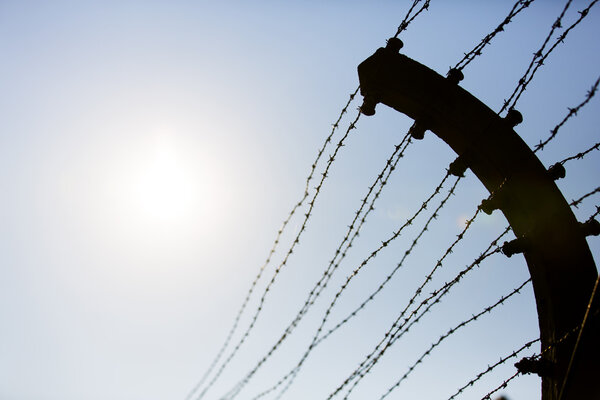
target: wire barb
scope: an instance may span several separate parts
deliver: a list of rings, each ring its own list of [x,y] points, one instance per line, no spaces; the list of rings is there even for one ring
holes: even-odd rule
[[[600,192],[600,187],[598,187],[593,190],[585,194],[579,198],[575,200],[572,200],[571,204],[570,202],[570,206],[572,206],[576,208],[578,208],[579,204],[581,204],[582,201],[591,196],[599,192]]]
[[[308,203],[309,207],[301,226],[287,253],[275,270],[271,279],[264,290],[259,302],[258,306],[254,314],[248,327],[232,351],[223,363],[213,378],[203,390],[197,398],[198,400],[204,397],[206,393],[214,384],[229,363],[237,353],[240,348],[246,340],[255,325],[260,314],[269,291],[281,270],[287,263],[302,234],[306,229],[308,221],[312,213],[314,205],[326,178],[333,161],[329,161],[326,165],[324,172],[320,181],[316,188],[311,201]],[[352,129],[358,121],[361,115],[359,111],[353,122],[351,122],[345,133],[337,144],[333,153],[333,160],[344,143]]]
[[[464,53],[464,57],[454,66],[454,69],[461,71],[477,57],[482,54],[483,49],[488,45],[497,34],[504,31],[504,29],[512,20],[516,16],[522,11],[530,6],[535,0],[517,0],[511,9],[508,14],[496,28],[485,36],[473,49],[466,53]]]
[[[544,63],[547,58],[559,44],[563,43],[570,31],[573,29],[588,15],[589,11],[599,0],[595,0],[591,1],[587,8],[579,12],[579,18],[572,24],[558,37],[550,48],[544,54],[544,50],[552,37],[555,30],[562,26],[561,21],[573,0],[569,0],[553,25],[548,35],[539,50],[535,52],[531,61],[525,73],[519,81],[519,83],[507,101],[505,101],[503,106],[499,112],[499,114],[505,110],[514,108],[520,97],[526,89],[537,71]]]
[[[356,212],[347,232],[342,241],[335,251],[335,255],[331,260],[323,275],[311,291],[307,299],[301,309],[282,335],[280,340],[270,350],[236,387],[235,392],[230,396],[235,396],[279,346],[283,341],[285,337],[289,336],[295,327],[315,302],[327,285],[333,274],[337,269],[342,261],[346,256],[347,252],[358,235],[369,214],[374,208],[375,201],[379,198],[385,184],[403,156],[406,150],[411,143],[410,135],[406,134],[400,143],[394,147],[394,151],[385,163],[385,167],[378,175],[375,181],[369,188],[367,193],[363,199],[359,208]],[[371,195],[379,183],[379,189],[374,193],[371,199]],[[372,202],[367,206],[370,197]],[[264,395],[272,391],[270,388]],[[262,393],[255,398],[262,397]],[[278,382],[277,387],[282,383]]]
[[[516,294],[520,293],[520,290],[527,284],[532,281],[530,277],[518,287],[514,289],[508,294],[503,296],[495,303],[485,308],[479,313],[474,315],[470,318],[462,322],[450,329],[435,342],[412,364],[404,375],[378,399],[381,400],[385,398],[400,386],[401,382],[408,378],[417,365],[421,364],[426,357],[447,338],[454,334],[460,329],[475,321],[480,317],[487,313],[491,313],[492,310],[501,305],[508,299]]]
[[[187,395],[185,399],[188,400],[192,399],[195,393],[200,389],[223,355],[239,325],[240,320],[258,283],[276,251],[282,235],[291,220],[297,211],[304,203],[309,195],[309,186],[319,162],[326,148],[331,141],[338,127],[340,122],[359,90],[358,86],[353,93],[349,96],[349,99],[341,111],[329,134],[319,150],[315,159],[311,165],[311,169],[306,181],[304,192],[302,197],[293,207],[279,229],[275,239],[266,259],[252,283],[246,295],[222,346],[208,368],[204,373],[201,378]]]
[[[585,99],[579,104],[573,108],[568,108],[569,111],[560,123],[557,124],[550,132],[550,136],[546,139],[535,146],[534,153],[544,149],[545,146],[556,137],[560,129],[568,120],[574,116],[576,116],[578,111],[584,107],[594,96],[600,84],[600,76],[598,78],[587,93]],[[563,163],[569,160],[564,160]]]

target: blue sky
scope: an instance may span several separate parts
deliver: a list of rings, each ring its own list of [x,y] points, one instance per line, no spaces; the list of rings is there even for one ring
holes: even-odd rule
[[[355,67],[394,34],[410,2],[302,2],[286,4],[271,1],[218,3],[177,1],[71,2],[4,1],[0,3],[0,90],[0,121],[1,246],[0,291],[0,399],[183,399],[216,355],[251,282],[264,261],[283,219],[302,195],[305,179],[321,144],[358,81]],[[300,244],[277,279],[251,336],[206,398],[218,398],[233,386],[281,334],[326,266],[367,189],[413,121],[380,105],[375,116],[361,118],[333,165]],[[431,230],[388,288],[349,325],[315,350],[286,399],[325,398],[345,378],[386,331],[415,288],[486,194],[481,184],[469,173]],[[290,339],[238,397],[251,398],[285,373],[300,358],[331,299],[350,271],[409,217],[440,180],[455,154],[431,133],[409,147],[357,242],[322,296]],[[446,398],[489,364],[538,336],[533,294],[529,286],[497,312],[445,342],[391,397]],[[524,258],[495,256],[466,278],[439,307],[386,354],[355,392],[355,399],[379,397],[426,347],[452,326],[497,300],[528,278]],[[549,58],[517,105],[525,120],[516,130],[530,146],[544,139],[570,108],[581,102],[600,72],[598,7]],[[442,74],[504,18],[513,2],[432,1],[430,10],[417,18],[403,35],[404,53]],[[558,1],[536,1],[467,68],[462,86],[496,111],[509,96],[564,4]],[[424,221],[423,217],[362,271],[341,298],[329,321],[338,321],[365,298],[393,268]],[[597,143],[598,101],[595,97],[539,156],[546,166]],[[481,216],[432,284],[431,291],[473,260],[506,225],[502,215]],[[567,178],[558,183],[567,200],[577,198],[598,186],[599,157],[594,154],[567,165]],[[514,400],[535,397],[540,391],[537,377],[521,377],[504,392]],[[477,399],[515,371],[510,362],[463,397]],[[591,197],[575,213],[581,221],[593,214],[597,198]],[[269,278],[289,245],[285,240],[264,275]],[[588,1],[575,1],[564,19],[569,24]],[[302,222],[296,216],[283,239],[290,241]],[[356,111],[358,100],[340,126],[345,128]],[[597,239],[589,238],[593,253],[598,254]],[[240,321],[245,330],[251,313]],[[256,295],[247,310],[257,307]]]

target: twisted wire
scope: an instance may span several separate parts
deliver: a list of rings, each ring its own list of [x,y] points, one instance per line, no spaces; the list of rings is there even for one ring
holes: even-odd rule
[[[398,27],[396,32],[393,38],[397,38],[403,31],[407,29],[408,25],[420,14],[424,11],[428,9],[430,4],[430,0],[425,0],[423,5],[418,9],[414,15],[410,15],[416,7],[422,0],[414,0],[405,17]]]
[[[515,373],[510,377],[505,380],[498,386],[491,391],[484,395],[481,400],[492,400],[491,397],[492,395],[502,389],[506,388],[511,381],[518,377],[521,373],[518,371]]]
[[[270,261],[271,256],[274,254],[276,245],[278,243],[283,231],[296,211],[306,199],[308,196],[309,183],[312,178],[318,162],[337,127],[341,119],[360,88],[360,86],[350,95],[350,99],[342,111],[338,119],[333,125],[332,131],[319,151],[316,159],[311,167],[311,171],[307,179],[303,198],[293,208],[288,217],[284,222],[282,227],[279,231],[274,245],[264,266],[262,267],[254,281],[240,311],[239,311],[234,323],[234,326],[229,333],[225,342],[214,361],[199,382],[187,396],[185,400],[189,400],[192,396],[202,385],[221,357],[239,323],[241,316],[258,281],[262,275],[262,271]],[[421,13],[428,8],[430,0],[426,0],[423,6],[411,17],[410,14],[421,0],[414,0],[413,4],[398,28],[394,37],[398,37],[401,32],[407,29],[408,25]],[[312,209],[312,203],[310,208]],[[247,335],[244,335],[244,339]]]
[[[578,12],[580,15],[578,19],[572,24],[558,37],[554,43],[545,54],[541,54],[547,42],[545,42],[541,49],[535,53],[530,67],[534,62],[535,66],[528,77],[526,73],[519,81],[519,85],[511,97],[512,99],[512,105],[509,104],[510,100],[504,103],[503,109],[509,106],[512,110],[522,94],[526,89],[529,83],[530,83],[538,69],[543,65],[546,59],[554,50],[559,44],[563,43],[570,31],[576,27],[589,13],[589,10],[600,0],[593,0],[586,8]],[[569,0],[563,12],[552,28],[551,33],[553,32],[554,26],[561,27],[561,19],[572,0]]]
[[[600,206],[596,206],[596,210],[588,219],[588,220],[592,220],[593,219],[600,214]]]
[[[593,190],[589,192],[577,199],[572,201],[570,204],[570,206],[572,206],[576,208],[578,208],[579,204],[581,204],[582,201],[591,196],[599,192],[600,192],[600,187],[598,187]]]
[[[595,150],[598,150],[600,147],[600,141],[589,148],[572,156],[566,158],[558,162],[563,165],[567,162],[576,159],[583,159],[586,155]]]
[[[389,239],[385,241],[362,262],[358,268],[354,270],[341,287],[330,304],[309,346],[297,364],[273,386],[252,399],[257,399],[275,390],[287,380],[288,385],[279,395],[286,391],[293,381],[307,358],[314,348],[358,313],[375,295],[371,296],[347,317],[321,337],[320,335],[332,309],[335,305],[339,297],[351,280],[358,272],[363,267],[385,247],[400,235],[404,228],[412,224],[415,219],[424,211],[432,200],[440,191],[450,174],[447,173],[440,184],[436,187],[431,195],[423,202],[421,206]]]
[[[505,26],[509,24],[515,16],[525,9],[536,0],[517,0],[508,14],[496,28],[485,36],[472,50],[464,54],[463,58],[453,68],[461,71],[477,57],[482,54],[482,50],[488,45],[497,34],[504,31]]]
[[[578,331],[583,327],[583,324],[578,324],[577,326],[570,330],[557,341],[551,344],[544,349],[538,354],[534,355],[528,358],[532,360],[537,360],[541,359],[541,356],[553,348],[565,341],[569,336]],[[508,383],[523,373],[518,370],[512,375],[506,379],[498,386],[491,391],[484,395],[481,400],[491,400],[491,395],[502,389],[507,387]],[[493,368],[488,367],[488,369],[483,374],[490,372],[494,368],[500,364],[496,363],[498,365],[494,364]],[[464,390],[465,387],[472,384],[471,382],[462,388],[460,388]],[[528,343],[539,341],[540,339],[536,340]],[[450,400],[456,396],[456,395],[448,399]],[[510,355],[513,356],[514,353]]]
[[[437,262],[435,267],[428,275],[424,281],[397,318],[373,351],[367,356],[354,371],[334,392],[330,394],[329,399],[334,396],[353,380],[355,380],[345,397],[346,399],[357,385],[372,368],[376,365],[379,360],[391,346],[407,332],[408,330],[422,315],[413,323],[409,323],[422,307],[428,305],[431,300],[437,297],[430,306],[425,309],[424,314],[430,310],[431,306],[440,302],[441,298],[470,271],[476,266],[492,255],[500,252],[497,242],[509,231],[508,227],[504,232],[491,242],[484,252],[479,255],[475,260],[450,281],[445,283],[442,287],[434,291],[426,298],[404,319],[404,316],[417,297],[421,293],[423,288],[431,279],[436,270],[441,266],[444,259],[451,252],[452,248],[462,239],[462,235],[449,247],[450,251],[446,251],[443,257]],[[467,225],[462,233],[463,235],[468,226]]]
[[[403,265],[405,260],[408,256],[413,251],[422,235],[427,231],[430,224],[433,220],[437,218],[439,212],[454,193],[458,183],[461,178],[459,177],[448,192],[447,196],[443,199],[424,225],[419,233],[412,242],[408,250],[406,250],[402,258],[395,268],[373,292],[355,309],[318,339],[315,346],[325,340],[331,335],[359,313],[370,302],[381,292],[388,282],[392,279],[395,274]],[[279,381],[277,386],[283,383],[285,379],[289,378],[290,382],[295,379],[299,369],[295,367],[283,378]],[[448,171],[434,191],[434,195],[439,192],[450,175]],[[252,399],[256,400],[257,398]]]
[[[411,138],[410,134],[406,134],[400,143],[396,145],[392,154],[387,160],[383,169],[378,175],[362,200],[359,209],[354,213],[355,215],[342,241],[336,249],[333,257],[330,261],[328,266],[319,280],[311,290],[303,305],[292,322],[286,328],[278,341],[258,363],[234,389],[229,394],[230,398],[235,397],[243,387],[291,333],[302,318],[312,306],[325,288],[331,277],[337,269],[351,247],[355,239],[358,235],[370,212],[374,210],[374,206],[389,178],[391,174],[396,168],[398,163],[404,156],[405,151],[411,143]],[[379,188],[374,194],[369,205],[367,204],[373,192],[379,183]]]
[[[528,283],[532,281],[530,277],[518,287],[514,289],[508,294],[503,296],[495,303],[485,308],[477,314],[468,319],[463,321],[454,327],[450,329],[435,342],[413,363],[402,377],[381,396],[379,400],[386,398],[392,391],[399,387],[402,381],[406,379],[419,364],[437,347],[447,338],[463,327],[475,321],[480,317],[487,313],[491,313],[493,309],[501,305],[511,297],[519,293],[522,288]]]
[[[404,262],[414,249],[422,235],[427,231],[430,224],[433,220],[437,218],[439,212],[454,193],[458,183],[462,177],[458,177],[445,198],[441,201],[439,205],[427,221],[419,233],[412,242],[409,248],[404,253],[401,259],[392,271],[377,288],[374,292],[373,292],[354,310],[319,339],[319,342],[324,340],[334,332],[346,323],[359,312],[382,291],[385,286],[393,277],[398,270],[403,266]],[[450,174],[448,172],[436,189],[437,194],[441,189],[445,181]]]
[[[459,388],[456,393],[449,397],[448,400],[452,400],[461,394],[464,390],[473,385],[480,380],[486,375],[491,372],[497,367],[505,363],[509,360],[516,357],[519,354],[529,348],[534,344],[540,341],[539,337],[526,343],[521,347],[508,355],[502,358],[494,364],[490,365],[484,370],[478,374],[466,384]],[[483,399],[489,398],[492,394],[506,386],[507,385],[504,384],[515,378],[519,374],[518,370],[517,373],[507,380],[501,385],[497,388],[483,397]]]
[[[535,66],[537,60],[543,56],[543,52],[545,48],[551,39],[553,35],[555,30],[562,27],[562,19],[570,6],[573,0],[568,0],[565,5],[563,9],[552,26],[548,34],[544,40],[542,46],[534,53],[532,58],[523,76],[519,79],[518,84],[511,95],[508,100],[505,100],[503,105],[501,109],[498,114],[508,108],[510,103],[515,97],[521,88],[526,85],[526,79],[532,70]]]
[[[342,118],[358,92],[358,87],[350,96],[350,98],[342,109],[336,121],[333,125],[330,133],[325,140],[318,152],[314,162],[312,163],[310,172],[306,180],[305,188],[303,196],[293,207],[279,229],[274,242],[268,254],[267,258],[260,268],[258,273],[251,284],[250,288],[246,294],[241,306],[237,313],[232,326],[229,331],[223,344],[217,353],[210,365],[201,378],[187,395],[185,399],[190,400],[193,396],[202,386],[221,358],[229,344],[239,324],[242,315],[245,310],[254,291],[267,266],[269,265],[280,241],[282,234],[299,207],[301,207],[309,195],[309,186],[310,182],[313,178],[316,168],[326,148],[331,141],[337,129]]]
[[[559,129],[572,117],[577,115],[578,111],[586,105],[594,96],[598,89],[600,82],[600,76],[592,86],[590,90],[587,91],[585,99],[581,103],[576,106],[572,108],[568,108],[568,112],[561,122],[556,125],[550,132],[550,136],[546,139],[535,146],[534,153],[538,151],[543,149],[549,142],[555,138],[558,133]]]
[[[358,112],[353,122],[351,122],[342,138],[338,142],[332,155],[330,155],[325,168],[318,185],[315,188],[315,192],[312,198],[308,203],[309,207],[304,219],[298,232],[283,260],[276,268],[271,279],[264,290],[259,302],[258,308],[253,316],[249,326],[242,336],[242,337],[228,357],[221,366],[213,378],[196,399],[202,399],[207,391],[216,381],[230,361],[231,361],[248,336],[254,326],[263,307],[267,295],[282,268],[286,265],[295,247],[299,243],[302,233],[305,231],[317,198],[324,182],[328,175],[329,170],[334,161],[337,154],[352,130],[355,129],[357,123],[362,113]]]
[[[467,387],[471,386],[481,379],[482,377],[490,372],[498,366],[505,363],[508,359],[516,357],[516,355],[540,340],[539,338],[526,343],[526,344],[522,347],[509,355],[503,358],[498,362],[490,366],[462,387],[447,400],[452,400],[462,393]],[[582,322],[566,332],[557,340],[551,343],[538,353],[526,358],[532,360],[539,360],[543,355],[564,342],[573,334],[579,331],[582,328],[583,324]],[[507,383],[518,376],[522,372],[518,371],[507,379],[499,386],[484,396],[482,400],[487,399],[489,400],[492,394],[505,387]],[[596,317],[600,312],[598,309],[591,317]]]

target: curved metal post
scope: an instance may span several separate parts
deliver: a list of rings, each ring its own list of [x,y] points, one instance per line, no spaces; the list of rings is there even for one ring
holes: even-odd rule
[[[597,274],[594,261],[579,223],[549,173],[531,150],[513,129],[520,116],[511,111],[504,119],[457,84],[461,78],[454,73],[445,78],[423,65],[399,53],[398,46],[393,43],[386,48],[381,48],[357,67],[364,103],[361,109],[366,115],[374,115],[376,103],[382,103],[414,119],[419,130],[431,130],[455,151],[494,197],[484,204],[490,211],[498,207],[504,214],[520,242],[531,275],[537,306],[542,347],[545,348],[582,322]],[[597,323],[587,329],[587,339],[579,344],[577,363],[572,367],[568,389],[561,399],[600,398],[600,386],[596,381],[600,375],[598,338],[600,331]],[[574,334],[573,337],[544,354],[544,365],[549,365],[542,374],[542,400],[557,400],[574,345]],[[598,310],[598,302],[593,306]]]

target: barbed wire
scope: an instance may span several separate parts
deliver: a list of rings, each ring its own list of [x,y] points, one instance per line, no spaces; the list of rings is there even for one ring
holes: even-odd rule
[[[408,250],[406,250],[401,260],[394,269],[384,280],[375,291],[370,294],[359,306],[339,322],[327,331],[324,335],[319,337],[315,344],[317,346],[353,318],[373,300],[376,296],[392,278],[397,271],[401,268],[406,258],[413,251],[422,235],[427,231],[431,221],[437,218],[439,212],[454,193],[458,183],[462,177],[458,177],[445,198],[441,202],[424,225],[420,232],[412,242]],[[297,366],[290,371],[275,385],[252,400],[256,400],[274,390],[283,383],[287,379],[294,380],[300,368]],[[439,183],[431,197],[440,192],[445,182],[451,174],[448,171],[440,183]]]
[[[197,398],[198,400],[204,397],[209,388],[212,387],[225,368],[245,341],[254,326],[263,307],[267,295],[282,268],[286,265],[295,247],[299,243],[302,233],[305,231],[317,198],[324,182],[339,150],[344,146],[344,142],[355,127],[361,115],[360,110],[353,121],[349,125],[345,133],[336,146],[332,155],[330,155],[323,173],[321,173],[321,178],[319,184],[315,187],[315,191],[312,198],[308,204],[308,210],[297,234],[284,258],[275,270],[271,279],[264,290],[255,313],[252,318],[249,326],[230,354],[218,370],[213,378],[204,389]]]
[[[585,99],[581,103],[576,106],[572,108],[568,108],[568,112],[566,116],[550,131],[550,136],[546,140],[542,141],[535,146],[534,153],[538,151],[543,149],[549,142],[555,138],[558,132],[563,125],[572,117],[577,115],[578,111],[586,105],[594,96],[598,89],[600,82],[600,76],[592,86],[590,90],[587,91]]]
[[[200,379],[188,394],[185,399],[190,400],[193,396],[202,386],[221,358],[229,344],[238,326],[242,316],[256,287],[266,268],[270,264],[271,260],[275,253],[284,231],[300,206],[302,206],[309,195],[309,185],[312,180],[318,164],[326,148],[331,141],[337,129],[342,118],[347,112],[348,108],[354,99],[359,90],[358,86],[355,91],[349,96],[349,99],[341,111],[336,122],[332,125],[332,129],[320,148],[314,161],[311,166],[311,170],[306,180],[305,188],[303,196],[293,207],[283,222],[277,233],[276,237],[265,261],[260,268],[258,273],[251,284],[250,288],[246,294],[241,306],[237,313],[232,326],[227,334],[226,339],[208,368]]]
[[[563,32],[544,55],[543,51],[549,39],[556,28],[562,27],[561,22],[564,15],[572,0],[569,0],[556,22],[554,23],[550,33],[541,48],[536,52],[526,72],[519,81],[519,84],[507,102],[506,100],[500,112],[507,108],[512,109],[516,104],[522,94],[526,89],[537,71],[544,63],[546,59],[554,50],[559,44],[563,43],[570,31],[576,27],[589,13],[589,11],[599,0],[593,0],[586,8],[579,12],[580,17]],[[532,70],[531,68],[535,64]]]
[[[594,206],[596,207],[596,211],[588,218],[588,221],[595,218],[596,216],[600,215],[600,206]]]
[[[312,306],[325,288],[331,277],[337,269],[351,247],[355,239],[359,234],[360,230],[364,224],[369,213],[374,210],[375,203],[380,196],[383,189],[386,185],[391,174],[396,168],[398,163],[404,156],[405,151],[411,143],[411,136],[407,133],[399,144],[395,146],[392,154],[387,160],[382,171],[377,176],[374,182],[369,188],[366,195],[362,200],[359,208],[354,214],[354,218],[348,227],[348,229],[342,241],[338,246],[328,266],[319,280],[311,290],[303,305],[292,322],[287,326],[279,340],[276,343],[251,371],[228,394],[229,398],[234,398],[249,380],[291,333],[302,318]],[[380,184],[365,212],[361,217],[363,211],[377,184]]]
[[[311,170],[306,182],[305,190],[302,199],[295,205],[278,232],[275,242],[267,260],[252,284],[248,294],[234,322],[233,327],[228,334],[225,343],[199,382],[186,397],[186,400],[190,399],[193,394],[198,391],[223,354],[230,341],[238,325],[242,314],[247,305],[249,299],[267,264],[269,263],[285,227],[286,227],[298,208],[302,205],[308,196],[308,188],[318,163],[325,149],[339,124],[341,119],[360,88],[360,86],[350,95],[350,99],[343,109],[333,127],[331,134],[327,137],[322,147],[319,151],[316,159],[311,166]],[[421,13],[428,8],[430,0],[426,0],[423,6],[412,17],[410,14],[421,0],[415,0],[404,19],[398,28],[395,37],[405,30],[412,21]],[[358,121],[358,115],[356,119],[351,125],[351,128]],[[244,341],[248,334],[244,334],[241,341]],[[292,249],[297,242],[297,238],[292,245]],[[310,210],[312,210],[313,205],[311,201]],[[202,398],[204,392],[197,398]],[[287,260],[288,254],[283,261]],[[272,279],[268,286],[274,281]],[[254,319],[250,326],[254,324]],[[236,346],[235,352],[239,346]],[[328,164],[325,175],[329,166]],[[275,273],[276,276],[278,270]],[[258,312],[260,311],[260,306]]]
[[[585,194],[579,198],[575,200],[571,200],[573,201],[568,205],[575,207],[576,209],[582,201],[591,196],[599,192],[600,192],[600,187],[598,187],[593,190]]]
[[[484,252],[450,281],[445,283],[442,287],[434,291],[426,298],[405,318],[406,313],[410,307],[423,290],[424,286],[432,279],[433,275],[438,268],[442,266],[442,263],[446,256],[451,253],[453,248],[462,238],[469,226],[467,221],[466,227],[438,261],[433,269],[427,276],[425,280],[417,290],[385,335],[375,348],[346,379],[334,392],[330,394],[329,399],[333,397],[354,379],[354,383],[346,394],[346,398],[364,377],[368,373],[391,346],[406,333],[412,324],[408,324],[419,311],[422,307],[427,305],[432,299],[437,298],[432,305],[438,303],[444,295],[470,271],[476,266],[492,255],[500,252],[497,242],[511,229],[505,229],[504,232],[491,242]],[[424,312],[430,311],[428,307]],[[471,223],[475,218],[473,216]]]
[[[376,296],[386,285],[393,277],[398,270],[402,267],[406,259],[413,251],[422,235],[427,231],[430,223],[437,218],[439,212],[444,206],[451,196],[455,194],[456,187],[461,178],[462,177],[458,177],[453,185],[448,192],[447,196],[443,199],[427,221],[419,233],[412,242],[409,248],[404,252],[403,256],[396,266],[378,287],[375,291],[370,294],[361,304],[346,317],[333,327],[324,335],[318,340],[320,341],[324,340],[343,325],[346,323],[366,306],[369,302],[373,300]],[[450,174],[448,173],[444,178],[438,187],[440,190],[444,182]]]
[[[490,366],[488,365],[487,369],[477,374],[474,378],[464,385],[454,394],[447,400],[452,400],[462,393],[467,388],[474,385],[478,381],[497,367],[505,363],[510,359],[514,357],[537,342],[542,340],[538,338],[527,343],[519,349],[513,352],[507,356],[502,358],[496,363]],[[564,342],[573,334],[579,331],[583,325],[582,322],[563,334],[559,339],[552,342],[538,353],[524,359],[531,360],[540,360],[542,356]],[[503,381],[503,383],[485,395],[481,400],[490,399],[490,396],[499,390],[506,387],[508,383],[522,373],[519,369],[517,372],[510,377]],[[600,312],[598,309],[591,317],[596,317]]]
[[[507,107],[508,109],[509,104],[517,94],[517,93],[525,83],[527,77],[534,67],[538,59],[542,57],[545,48],[551,39],[553,35],[555,30],[562,27],[562,19],[570,6],[573,0],[568,0],[565,5],[561,12],[555,21],[552,25],[550,30],[548,34],[544,40],[540,48],[534,53],[532,58],[523,76],[519,79],[518,84],[511,95],[508,100],[505,100],[501,109],[498,114],[502,113]]]
[[[482,50],[486,47],[497,34],[504,31],[505,26],[509,24],[515,16],[517,16],[520,12],[529,7],[529,5],[536,0],[517,0],[508,14],[496,28],[485,36],[472,50],[464,54],[463,58],[457,63],[453,69],[461,71],[477,57],[482,54]]]
[[[466,384],[459,388],[456,393],[449,397],[448,400],[453,400],[469,387],[472,386],[486,375],[493,371],[497,367],[504,364],[509,360],[518,356],[519,354],[528,349],[536,343],[541,340],[537,338],[526,343],[521,347],[508,355],[501,358],[500,360],[493,364],[488,366],[485,370],[479,373],[472,379]],[[484,396],[484,399],[499,390],[503,387],[504,383],[498,387],[498,388]],[[508,381],[512,380],[516,376],[512,376]],[[520,374],[518,370],[516,375]]]
[[[491,397],[492,395],[502,389],[505,389],[511,381],[518,377],[518,376],[522,374],[518,371],[515,373],[510,377],[505,380],[498,386],[491,391],[484,395],[481,400],[492,400]]]
[[[393,38],[397,38],[403,31],[407,29],[408,25],[420,14],[424,11],[428,9],[430,4],[430,0],[425,0],[423,5],[417,11],[414,15],[410,15],[416,7],[422,0],[414,0],[405,17],[398,27],[396,32]]]
[[[563,165],[566,163],[566,162],[577,159],[579,160],[584,158],[586,155],[595,150],[596,150],[600,149],[600,141],[589,148],[572,156],[566,158],[558,162]]]
[[[312,341],[298,363],[274,385],[253,398],[255,400],[275,390],[286,381],[294,378],[297,374],[313,349],[336,330],[346,323],[360,311],[365,305],[359,306],[359,309],[346,318],[334,328],[329,330],[324,336],[320,336],[324,326],[328,319],[331,311],[335,305],[339,297],[352,279],[357,273],[363,267],[393,240],[400,236],[401,233],[407,226],[412,225],[413,221],[424,211],[435,196],[439,193],[450,174],[447,172],[441,182],[436,187],[431,195],[423,202],[421,206],[389,239],[385,241],[363,261],[357,269],[355,269],[338,291],[334,297],[321,321],[320,325],[313,337]]]
[[[454,334],[458,330],[477,320],[480,317],[487,313],[491,313],[492,310],[501,305],[507,300],[520,292],[527,283],[531,282],[531,278],[529,278],[518,287],[514,289],[508,294],[503,296],[495,303],[485,308],[477,314],[463,321],[454,327],[450,329],[435,342],[413,363],[402,377],[381,396],[379,400],[386,398],[395,389],[400,386],[401,382],[407,378],[417,366],[422,363],[425,358],[430,355],[433,350],[437,347],[447,338]]]

